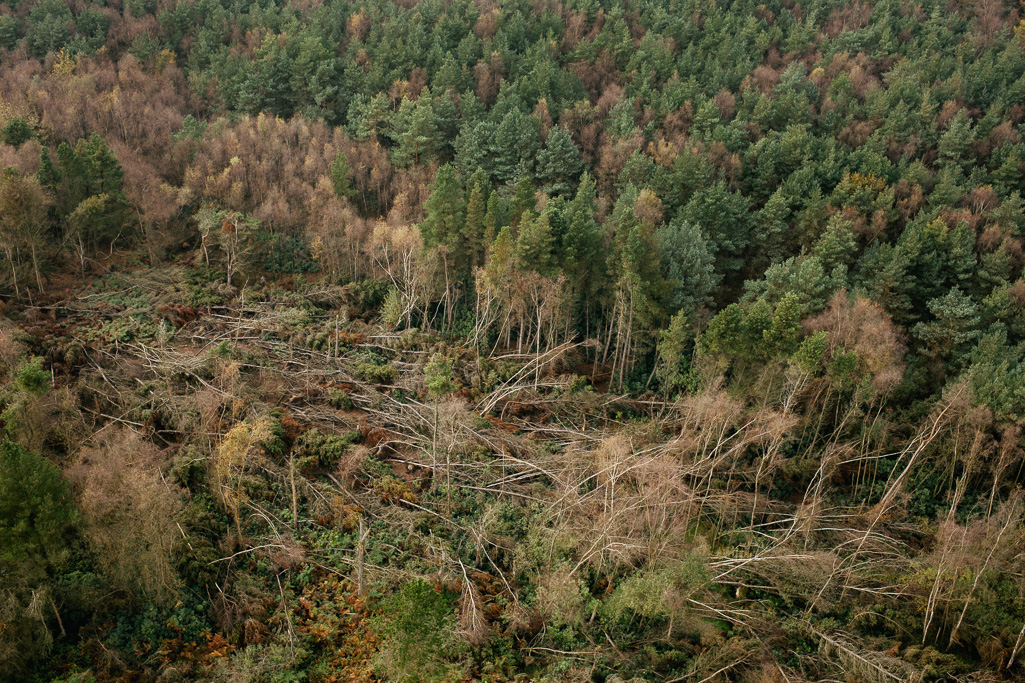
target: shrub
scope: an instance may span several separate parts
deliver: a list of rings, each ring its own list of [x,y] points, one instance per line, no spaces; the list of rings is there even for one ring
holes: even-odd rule
[[[67,539],[76,518],[69,501],[68,488],[57,468],[40,455],[12,442],[3,442],[0,446],[0,576],[4,577],[0,591],[0,623],[3,627],[0,642],[0,679],[7,680],[26,666],[29,660],[43,653],[51,641],[49,629],[50,618],[55,612],[52,579],[62,574],[70,560]]]
[[[395,681],[441,681],[454,676],[459,666],[452,662],[459,653],[459,643],[453,634],[456,626],[456,595],[437,590],[421,579],[415,579],[385,600],[383,614],[378,620],[378,630],[385,640],[379,659],[380,666],[385,670],[387,679]]]

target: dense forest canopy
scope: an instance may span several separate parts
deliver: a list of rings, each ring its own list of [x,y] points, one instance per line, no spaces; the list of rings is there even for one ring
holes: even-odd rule
[[[1,0],[0,30],[0,679],[51,681],[627,680],[724,681],[1011,679],[1022,676],[1025,642],[1025,499],[1021,496],[1025,379],[1025,11],[1005,0],[715,2],[707,0],[294,0]]]

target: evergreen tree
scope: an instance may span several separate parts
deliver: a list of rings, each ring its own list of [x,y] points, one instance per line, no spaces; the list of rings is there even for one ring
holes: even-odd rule
[[[714,268],[714,259],[709,249],[707,241],[699,227],[683,219],[676,218],[658,232],[662,268],[662,272],[668,284],[665,302],[668,310],[673,313],[680,312],[690,317],[698,307],[712,305],[712,295],[719,280]]]
[[[424,205],[426,217],[420,226],[425,246],[430,247],[441,245],[446,247],[452,252],[459,251],[464,220],[463,192],[455,168],[447,164],[439,168],[432,185],[430,194]]]
[[[6,144],[15,148],[19,147],[34,136],[34,132],[25,120],[20,118],[14,117],[0,131],[0,139]]]
[[[820,261],[825,273],[845,273],[849,262],[857,247],[849,221],[843,219],[839,214],[829,220],[825,231],[813,247],[813,253]]]
[[[758,213],[755,222],[755,240],[759,247],[761,258],[771,265],[779,262],[785,259],[789,253],[793,253],[789,238],[791,232],[787,221],[791,214],[789,203],[781,187],[776,189],[762,208]]]
[[[501,216],[502,212],[501,200],[497,191],[493,190],[490,194],[487,204],[487,208],[484,219],[484,233],[488,240],[493,240],[497,235],[498,230],[503,221]]]
[[[570,193],[582,169],[582,163],[577,149],[569,132],[561,128],[554,128],[548,135],[545,146],[538,157],[537,176],[541,184],[542,191],[550,195],[560,195]]]
[[[970,344],[979,336],[980,319],[977,304],[973,301],[958,288],[954,287],[945,295],[931,300],[927,306],[934,320],[917,323],[913,329],[914,336],[922,343],[926,355],[934,360],[951,361],[956,365],[961,361]]]
[[[689,387],[692,380],[689,358],[689,351],[693,343],[693,333],[684,314],[678,313],[673,315],[667,328],[660,332],[657,350],[656,374],[663,395],[668,398]]]
[[[975,138],[970,119],[962,108],[951,121],[948,128],[939,139],[937,149],[939,153],[940,163],[946,166],[953,165],[961,166],[969,160],[970,148]]]
[[[459,293],[470,280],[471,273],[470,250],[465,238],[465,209],[463,199],[463,191],[454,167],[446,163],[437,172],[430,195],[425,203],[426,218],[420,226],[425,247],[436,249],[441,258],[445,295],[446,323],[451,326],[455,313],[455,308]]]
[[[392,157],[395,164],[399,166],[427,163],[436,157],[439,132],[430,95],[425,91],[414,103],[404,97],[393,126],[395,133],[397,145],[392,152]]]
[[[585,173],[582,178],[575,198],[570,205],[566,234],[563,240],[562,269],[569,281],[576,314],[576,321],[588,333],[598,308],[597,294],[605,279],[604,236],[595,219],[595,185],[589,174]]]
[[[60,178],[59,171],[53,162],[48,147],[43,146],[40,155],[40,168],[36,175],[42,186],[51,192],[55,191]]]
[[[70,169],[63,169],[66,175],[75,172],[81,173],[83,183],[90,195],[107,194],[117,197],[121,195],[124,173],[114,153],[98,134],[94,133],[87,139],[80,139],[74,150],[75,161]]]
[[[454,143],[454,164],[466,174],[473,169],[482,168],[493,174],[493,160],[489,150],[492,140],[492,127],[486,122],[481,121],[476,123],[464,123]]]
[[[70,493],[59,469],[40,455],[12,442],[0,442],[0,574],[3,578],[3,602],[0,606],[0,622],[4,625],[3,645],[0,649],[0,676],[7,680],[24,680],[30,673],[24,669],[36,657],[42,654],[50,641],[49,628],[52,624],[51,615],[60,620],[58,611],[61,600],[62,579],[68,571],[71,559],[69,538],[76,520]]]
[[[529,177],[524,176],[517,181],[514,194],[510,205],[509,224],[514,228],[519,226],[521,220],[525,213],[532,212],[536,204],[535,193],[533,185]]]
[[[519,227],[514,255],[522,270],[528,272],[533,272],[543,277],[552,276],[555,265],[554,247],[555,241],[546,214],[536,215],[527,213]]]
[[[467,247],[469,264],[471,268],[475,268],[483,264],[484,248],[486,237],[486,229],[485,222],[487,210],[484,201],[484,189],[482,179],[478,177],[472,187],[466,206],[466,214],[463,233],[463,239]]]
[[[707,188],[698,191],[680,214],[682,218],[700,226],[708,236],[716,259],[716,271],[730,277],[738,273],[744,265],[743,257],[751,243],[751,218],[748,212],[749,206],[748,200],[738,192],[731,192],[723,181],[717,181]]]
[[[490,147],[493,164],[494,174],[500,184],[508,183],[524,172],[532,173],[540,146],[540,123],[533,117],[514,107],[504,116],[490,140]]]
[[[767,354],[772,357],[789,356],[796,351],[800,341],[801,331],[801,306],[797,296],[789,293],[778,303],[769,328],[763,331],[763,335]]]
[[[351,198],[353,194],[351,186],[351,173],[349,167],[347,157],[340,148],[330,167],[330,172],[336,196],[340,198]]]

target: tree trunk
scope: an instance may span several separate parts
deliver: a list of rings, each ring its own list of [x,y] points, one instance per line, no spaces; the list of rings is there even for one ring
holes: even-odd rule
[[[41,295],[44,291],[41,279],[40,274],[36,251],[36,246],[34,243],[31,250],[33,265],[37,282],[37,285]]]

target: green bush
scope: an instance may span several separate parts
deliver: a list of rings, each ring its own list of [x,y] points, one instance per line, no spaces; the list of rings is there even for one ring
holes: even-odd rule
[[[461,669],[455,661],[463,648],[453,634],[456,627],[456,595],[437,590],[421,579],[415,579],[393,594],[384,602],[382,615],[377,621],[377,630],[385,637],[378,663],[389,681],[440,681],[457,679]]]
[[[351,432],[340,435],[325,434],[316,429],[309,429],[298,438],[294,447],[293,454],[296,458],[298,467],[304,471],[313,469],[328,470],[334,468],[351,445],[359,436],[359,432]]]
[[[17,369],[14,381],[15,385],[19,390],[34,394],[42,394],[49,388],[51,377],[50,373],[42,368],[43,359],[39,357],[32,357],[21,364]]]
[[[13,680],[16,673],[23,671],[31,660],[45,652],[52,640],[50,625],[56,611],[54,579],[60,577],[70,564],[69,536],[76,518],[67,486],[57,468],[40,455],[11,442],[3,442],[0,446],[0,576],[3,580],[0,595],[0,623],[3,627],[0,643],[0,679]]]
[[[388,384],[392,382],[397,375],[397,370],[393,366],[387,365],[381,365],[371,362],[362,362],[357,364],[354,370],[357,376],[366,381],[378,384]]]

